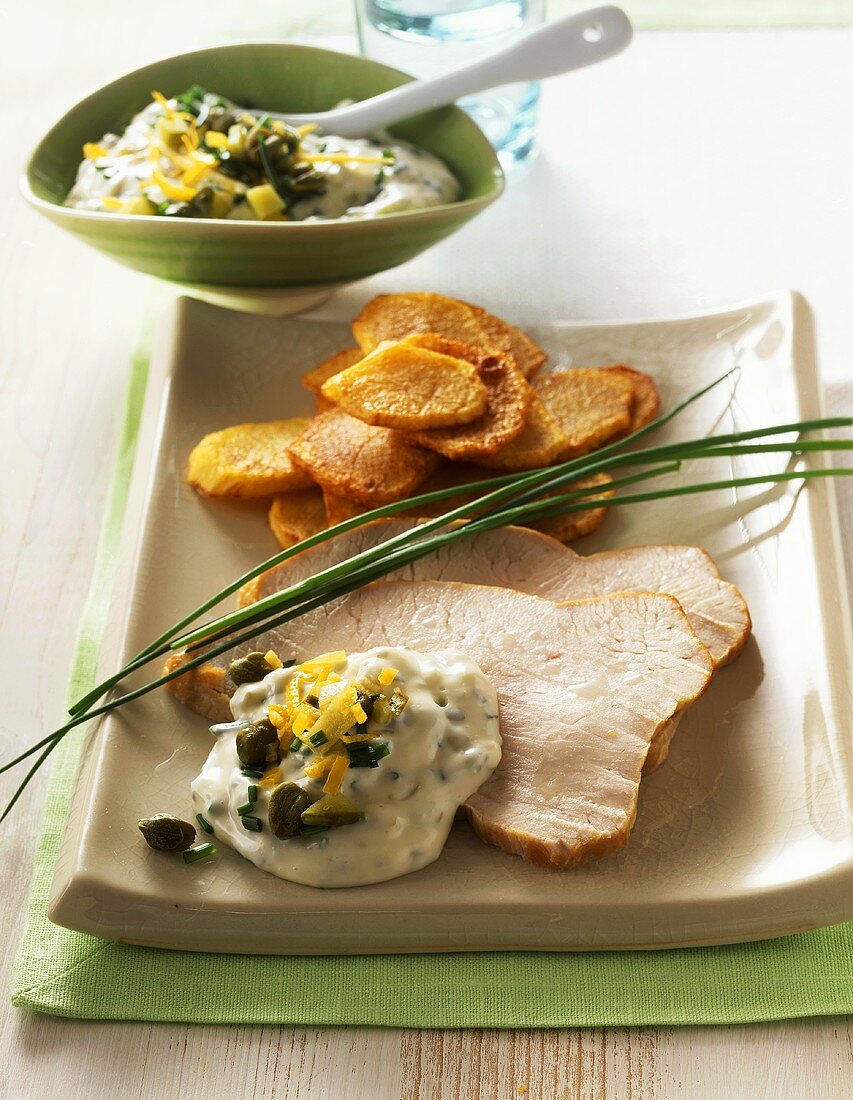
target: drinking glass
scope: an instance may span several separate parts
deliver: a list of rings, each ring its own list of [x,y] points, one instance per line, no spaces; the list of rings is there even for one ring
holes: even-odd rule
[[[474,61],[507,45],[522,32],[542,23],[545,17],[545,0],[355,0],[355,4],[361,52],[366,56],[420,77],[431,77]],[[535,149],[535,133],[539,91],[538,81],[506,85],[461,99],[459,103],[481,127],[497,151],[503,167],[509,170],[528,158]]]

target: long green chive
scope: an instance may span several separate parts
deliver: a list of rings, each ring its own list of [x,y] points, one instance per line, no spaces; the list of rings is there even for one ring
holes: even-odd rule
[[[27,775],[0,816],[0,822],[6,817],[37,770],[67,732],[86,721],[109,712],[166,684],[240,644],[255,637],[265,629],[273,629],[327,603],[332,599],[363,586],[368,580],[360,573],[357,578],[326,591],[300,605],[236,635],[232,635],[224,643],[193,657],[171,671],[140,687],[72,719],[0,768],[1,773],[18,764],[45,746],[45,751]],[[607,507],[713,490],[798,480],[803,482],[819,478],[852,475],[853,468],[830,468],[772,473],[749,478],[725,480],[607,499],[598,495],[607,487],[597,486],[571,494],[572,500],[581,495],[591,497],[595,507]],[[455,529],[458,537],[464,537],[490,527],[542,518],[548,515],[589,508],[591,501],[576,502],[560,507],[560,498],[553,498],[532,509],[519,508],[520,516],[515,516],[509,508],[501,520],[486,516],[487,524],[479,520]],[[387,573],[389,565],[376,567],[369,579],[378,579]],[[438,538],[432,546],[423,549],[423,554],[436,547]],[[811,427],[822,426],[819,422],[812,422]]]
[[[433,526],[446,524],[487,504],[503,490],[526,487],[534,479],[540,480],[555,472],[582,465],[586,460],[581,457],[559,466],[524,474],[513,473],[468,484],[463,490],[457,487],[436,490],[366,512],[328,528],[277,553],[237,578],[191,612],[138,653],[133,659],[75,703],[69,712],[74,715],[81,713],[129,674],[152,659],[169,651],[169,642],[184,629],[245,584],[299,553],[372,521],[393,516],[420,506],[428,505],[466,493],[487,492],[487,496],[461,507],[429,524],[423,524],[387,543],[418,537]],[[621,450],[671,421],[685,409],[722,383],[737,371],[736,366],[685,399],[668,412],[621,440],[599,449],[596,453],[599,458]],[[852,426],[853,418],[837,417],[783,425],[742,434],[739,438],[751,438],[763,434],[780,434],[784,432]]]
[[[263,778],[265,771],[262,769],[249,766],[243,766],[241,769],[241,773],[244,777],[259,779]]]
[[[683,460],[782,451],[794,457],[813,451],[845,450],[853,446],[851,441],[797,441],[790,443],[744,445],[767,436],[853,426],[851,417],[813,419],[633,451],[625,449],[677,416],[681,411],[732,375],[733,369],[679,404],[674,409],[620,441],[605,446],[593,454],[557,466],[438,490],[376,509],[328,529],[273,556],[235,580],[143,649],[127,664],[73,705],[72,719],[0,768],[0,774],[43,749],[6,806],[0,820],[6,817],[34,775],[67,732],[86,721],[112,711],[270,629],[290,621],[455,540],[510,523],[527,523],[555,514],[738,487],[850,475],[853,470],[846,468],[793,469],[756,476],[669,487],[648,492],[601,497],[615,488],[673,471]],[[296,554],[371,521],[484,489],[484,495],[397,535],[378,546],[234,614],[221,616],[179,639],[180,632],[246,582]],[[211,633],[224,640],[152,681],[96,707],[90,707],[131,672],[180,644],[212,643]],[[607,484],[571,489],[570,483],[622,465],[659,465]],[[472,516],[470,522],[436,535],[439,529]],[[243,769],[245,775],[260,778],[264,771]],[[563,486],[570,490],[562,494],[554,492]]]
[[[186,850],[182,854],[185,863],[191,864],[208,859],[216,855],[218,850],[215,844],[208,842],[199,845]]]
[[[212,834],[214,833],[214,829],[211,823],[200,813],[196,813],[195,817],[200,827],[205,833]]]
[[[307,838],[314,837],[327,832],[329,828],[328,826],[301,826],[299,829],[299,835]]]
[[[328,739],[323,731],[318,731],[318,732],[310,736],[309,740],[312,746],[316,748],[321,746],[327,743]]]

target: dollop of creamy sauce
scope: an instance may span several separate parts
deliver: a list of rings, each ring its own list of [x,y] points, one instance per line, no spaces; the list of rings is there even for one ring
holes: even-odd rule
[[[295,197],[279,220],[306,221],[371,218],[398,211],[419,209],[456,201],[461,195],[461,186],[446,164],[434,155],[413,144],[381,135],[350,140],[315,130],[301,137],[301,149],[321,178],[320,188],[303,198]],[[260,220],[250,204],[243,199],[247,186],[215,170],[215,163],[206,177],[192,162],[212,158],[202,149],[194,151],[179,149],[177,153],[164,146],[157,135],[157,125],[169,108],[154,101],[136,115],[121,135],[109,133],[90,146],[63,205],[85,211],[160,214],[176,196],[163,190],[162,179],[179,187],[192,180],[192,187],[210,186],[237,201],[219,213],[203,215],[238,220]],[[152,209],[126,208],[126,203],[146,197],[152,205]],[[316,161],[312,158],[344,155],[364,160]]]
[[[192,788],[193,807],[211,823],[216,835],[262,869],[284,879],[317,887],[350,887],[383,881],[424,868],[438,857],[450,831],[457,808],[489,778],[501,758],[498,695],[477,665],[467,656],[456,651],[418,652],[407,648],[381,647],[349,655],[338,672],[343,680],[370,681],[390,666],[398,672],[394,682],[409,698],[404,710],[380,730],[390,752],[373,768],[348,768],[340,790],[362,813],[362,820],[309,837],[275,838],[268,825],[270,786],[265,775],[252,813],[263,822],[260,833],[246,830],[236,809],[246,802],[247,785],[256,781],[243,776],[236,750],[237,733],[249,722],[264,719],[271,704],[283,704],[287,684],[298,671],[292,668],[277,669],[260,681],[237,688],[231,704],[235,722],[211,727],[216,743]],[[276,782],[296,782],[314,802],[322,796],[323,779],[309,780],[304,773],[306,758],[299,752],[289,752],[275,768]]]

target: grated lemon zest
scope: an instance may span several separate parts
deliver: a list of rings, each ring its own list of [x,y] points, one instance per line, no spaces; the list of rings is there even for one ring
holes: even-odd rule
[[[320,778],[328,773],[332,768],[337,757],[333,755],[328,755],[320,759],[305,766],[304,770],[306,775],[312,779]]]
[[[197,189],[186,186],[168,178],[159,170],[155,169],[152,174],[152,181],[161,189],[168,199],[175,201],[189,201],[196,195]]]
[[[391,165],[394,161],[390,158],[361,155],[353,155],[344,153],[304,154],[299,159],[307,164],[324,163],[347,163]]]
[[[101,199],[102,206],[109,210],[121,210],[123,206],[123,201],[111,196],[110,196],[106,196]]]
[[[283,667],[281,660],[275,652],[271,649],[264,654],[264,661],[274,669],[279,669]]]
[[[323,787],[324,794],[338,794],[342,781],[349,766],[349,760],[345,755],[341,755],[334,758],[326,782]]]
[[[379,683],[383,686],[388,686],[395,680],[398,674],[398,670],[390,667],[386,667],[381,670],[378,676]]]
[[[110,151],[102,144],[94,142],[88,142],[83,144],[83,154],[86,159],[94,160],[109,155]]]
[[[268,708],[268,716],[269,720],[279,731],[288,729],[290,722],[286,707],[278,704],[271,704]]]

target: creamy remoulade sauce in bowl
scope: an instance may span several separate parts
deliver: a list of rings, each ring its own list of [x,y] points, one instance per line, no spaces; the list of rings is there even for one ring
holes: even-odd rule
[[[246,112],[221,97],[198,88],[168,100],[160,96],[137,114],[121,135],[110,133],[84,146],[84,158],[64,204],[75,209],[138,215],[309,222],[336,219],[362,219],[454,202],[461,196],[461,186],[444,161],[414,144],[382,135],[347,139],[306,127],[296,130],[256,112]]]
[[[437,859],[449,834],[457,808],[487,780],[500,761],[501,747],[497,693],[479,668],[468,656],[455,651],[419,652],[406,648],[382,647],[359,653],[333,655],[333,662],[277,669],[256,682],[239,686],[231,702],[235,723],[211,727],[216,743],[191,789],[195,810],[209,822],[217,836],[265,871],[287,880],[318,887],[349,887],[384,881],[422,868]],[[280,731],[283,756],[278,763],[263,768],[263,778],[248,776],[237,754],[237,737],[251,724],[284,714],[289,700],[291,721],[296,700],[308,703],[310,720],[352,686],[380,688],[371,718],[354,726],[331,746],[321,743],[317,751],[311,750],[311,730],[322,724],[319,718],[309,727],[297,716],[292,729]],[[284,839],[273,834],[269,818],[270,799],[277,786],[296,783],[316,805],[330,787],[361,816],[352,823],[320,830],[308,828]],[[316,668],[323,684],[315,695],[312,678]],[[246,827],[247,791],[255,795]],[[329,768],[329,756],[343,762]],[[305,773],[323,771],[315,779]]]

